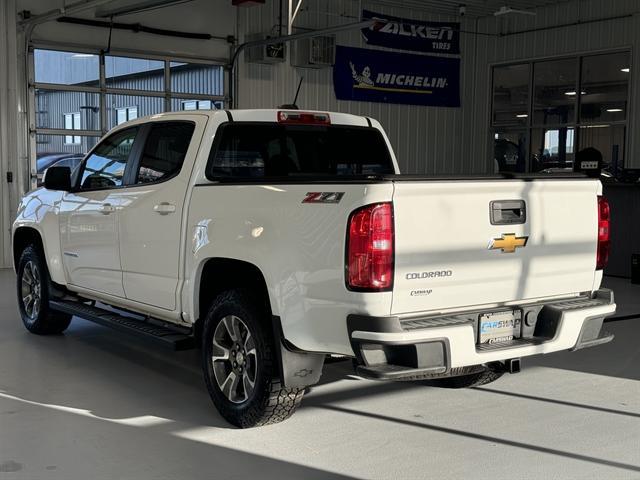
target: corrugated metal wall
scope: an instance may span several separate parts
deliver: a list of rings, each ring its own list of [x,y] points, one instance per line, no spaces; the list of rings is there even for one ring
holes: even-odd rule
[[[640,65],[640,41],[640,16],[636,16],[528,33],[499,36],[511,32],[626,15],[640,11],[640,3],[636,0],[576,0],[539,9],[536,16],[515,15],[485,18],[478,21],[462,18],[462,31],[489,33],[495,36],[462,33],[461,91],[462,107],[458,109],[337,101],[333,91],[331,69],[316,70],[291,68],[288,63],[273,65],[249,64],[240,59],[238,71],[240,80],[238,101],[241,108],[270,108],[291,101],[300,75],[305,77],[299,103],[302,108],[341,111],[371,116],[381,121],[389,135],[403,171],[407,173],[481,173],[493,171],[492,146],[489,129],[490,89],[490,64],[628,47],[633,47],[633,64]],[[359,20],[361,7],[409,18],[451,22],[454,18],[406,8],[393,8],[375,3],[341,2],[334,0],[304,0],[304,10],[296,21],[297,26],[315,29]],[[274,31],[278,16],[278,1],[268,1],[268,5],[239,11],[240,37],[253,33]],[[633,117],[629,121],[626,166],[640,166],[640,144],[633,134],[637,121]],[[337,44],[369,48],[358,31],[337,34]],[[632,75],[631,112],[640,112],[640,75]]]
[[[290,67],[288,62],[274,65],[249,64],[240,59],[238,71],[240,80],[238,101],[239,108],[272,108],[292,101],[299,78],[304,75],[304,81],[298,103],[302,108],[347,112],[374,117],[380,121],[388,133],[403,171],[409,173],[437,174],[441,173],[484,172],[491,165],[486,158],[469,149],[469,143],[462,140],[461,133],[464,128],[464,111],[474,108],[474,88],[467,88],[472,84],[475,67],[473,59],[475,47],[474,36],[463,34],[461,47],[462,53],[461,77],[462,87],[462,108],[441,108],[375,103],[340,101],[335,98],[332,82],[332,69],[298,69]],[[314,29],[359,21],[360,17],[360,6],[358,2],[347,2],[332,0],[305,0],[304,9],[294,23],[299,27]],[[241,40],[247,34],[263,32],[278,32],[274,29],[278,16],[278,1],[269,1],[266,6],[238,11]],[[362,6],[384,13],[411,18],[439,21],[452,21],[450,16],[430,15],[422,11],[368,4]],[[359,47],[367,47],[359,31],[337,33],[337,44]],[[463,29],[475,29],[475,21],[464,20]]]

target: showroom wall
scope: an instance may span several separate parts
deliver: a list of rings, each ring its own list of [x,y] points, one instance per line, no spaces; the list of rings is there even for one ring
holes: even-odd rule
[[[492,155],[489,130],[491,88],[489,71],[492,64],[587,53],[605,52],[616,49],[632,49],[632,65],[640,65],[640,4],[635,0],[602,1],[598,0],[573,0],[553,6],[537,9],[537,16],[514,15],[497,18],[487,18],[480,21],[479,31],[501,35],[499,36],[478,36],[477,61],[478,69],[473,80],[477,94],[476,108],[467,111],[472,117],[471,124],[480,125],[484,132],[483,137],[486,141],[482,151],[485,156]],[[640,76],[630,68],[631,93],[628,118],[625,166],[631,168],[640,168],[640,142],[635,134],[640,110]],[[557,28],[553,27],[581,22],[580,24]],[[528,33],[514,33],[535,30]]]
[[[269,108],[290,101],[300,77],[305,76],[299,104],[304,109],[337,110],[375,117],[380,120],[389,134],[403,171],[409,173],[444,174],[494,172],[493,143],[490,128],[491,65],[518,60],[575,54],[591,51],[633,47],[634,64],[639,64],[640,46],[640,15],[633,15],[639,8],[636,0],[617,0],[613,3],[594,0],[574,0],[539,9],[536,16],[514,15],[499,17],[490,16],[477,21],[456,16],[437,15],[424,10],[388,6],[391,2],[343,2],[336,0],[306,0],[295,23],[297,32],[360,20],[360,8],[368,8],[384,13],[407,18],[438,21],[461,21],[461,108],[450,108],[341,101],[335,99],[332,80],[332,69],[303,69],[291,67],[288,62],[272,65],[251,64],[239,61],[239,106]],[[274,32],[278,16],[278,1],[268,0],[266,5],[244,9],[239,12],[239,32],[241,40],[250,34]],[[633,134],[634,118],[629,118],[626,166],[640,166],[640,144]],[[337,33],[337,45],[376,48],[366,44],[360,31]],[[632,75],[631,112],[640,111],[640,98],[636,93],[640,84],[640,75]],[[588,24],[553,28],[580,21]],[[625,15],[619,19],[590,22]],[[524,30],[537,30],[529,33],[516,33]]]
[[[469,122],[476,116],[467,113],[475,108],[476,93],[473,80],[475,76],[475,35],[462,34],[461,39],[461,108],[450,108],[346,101],[336,100],[332,80],[332,69],[292,68],[288,62],[273,65],[249,64],[240,59],[238,67],[239,79],[239,106],[243,108],[253,107],[268,108],[291,102],[300,77],[305,77],[298,102],[300,108],[340,111],[373,117],[379,120],[387,131],[403,172],[432,174],[449,173],[483,173],[493,165],[485,155],[479,155],[476,146],[480,140],[481,130]],[[430,14],[426,11],[403,8],[394,8],[381,4],[334,0],[305,0],[301,11],[296,19],[294,33],[310,28],[317,29],[333,25],[360,21],[361,8],[369,8],[377,12],[408,18],[435,21],[457,21],[458,17]],[[265,6],[247,8],[239,11],[239,34],[241,41],[249,34],[277,32],[278,0],[268,0]],[[336,44],[373,49],[365,43],[361,31],[340,32],[336,36]],[[476,20],[462,19],[461,29],[475,30]],[[463,141],[462,131],[469,137]]]

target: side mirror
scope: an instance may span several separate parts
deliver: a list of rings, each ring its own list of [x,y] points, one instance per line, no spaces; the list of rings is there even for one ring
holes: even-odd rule
[[[70,191],[71,189],[71,169],[67,166],[52,166],[47,169],[44,174],[43,183],[44,187],[49,190]]]

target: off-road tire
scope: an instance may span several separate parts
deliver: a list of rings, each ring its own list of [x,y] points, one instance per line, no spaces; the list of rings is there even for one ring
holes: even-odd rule
[[[20,314],[24,325],[29,332],[40,335],[59,334],[67,329],[72,319],[71,315],[52,310],[49,305],[51,281],[45,259],[41,249],[34,245],[30,245],[25,248],[20,257],[17,270],[17,297]],[[37,312],[26,305],[24,300],[26,287],[23,283],[23,279],[30,274],[32,278],[34,270],[37,274],[39,285],[38,291],[39,301]],[[29,273],[24,272],[29,269]],[[27,310],[31,311],[30,315]]]
[[[211,398],[219,413],[230,423],[241,428],[248,428],[278,423],[290,417],[298,407],[304,394],[304,388],[283,388],[280,380],[270,316],[266,308],[261,306],[262,302],[243,289],[235,289],[221,293],[212,303],[204,320],[202,335],[202,364],[206,385]],[[215,376],[213,364],[214,334],[219,323],[230,315],[240,318],[248,328],[254,339],[256,352],[255,357],[256,367],[254,389],[243,403],[233,403],[222,391]]]
[[[444,388],[460,389],[461,388],[472,388],[488,384],[494,382],[502,376],[504,372],[499,371],[488,368],[483,369],[483,370],[469,374],[429,380],[428,385]]]

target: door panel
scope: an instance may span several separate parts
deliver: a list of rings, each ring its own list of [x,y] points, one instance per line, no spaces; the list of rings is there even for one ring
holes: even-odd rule
[[[118,199],[109,191],[64,194],[60,207],[60,223],[63,258],[68,277],[71,284],[114,295],[124,297],[119,251],[117,213]]]
[[[117,296],[124,297],[120,256],[118,215],[122,205],[122,194],[125,175],[131,167],[128,161],[135,156],[134,144],[139,130],[138,126],[114,133],[101,142],[83,162],[78,175],[78,184],[72,192],[65,193],[60,204],[59,216],[61,245],[63,252],[63,260],[69,283],[74,285]]]
[[[179,279],[179,271],[182,234],[182,216],[190,177],[206,121],[201,117],[195,117],[193,121],[152,122],[135,174],[138,186],[127,188],[119,218],[120,230],[120,245],[124,290],[128,299],[170,310],[176,309],[176,296]]]

